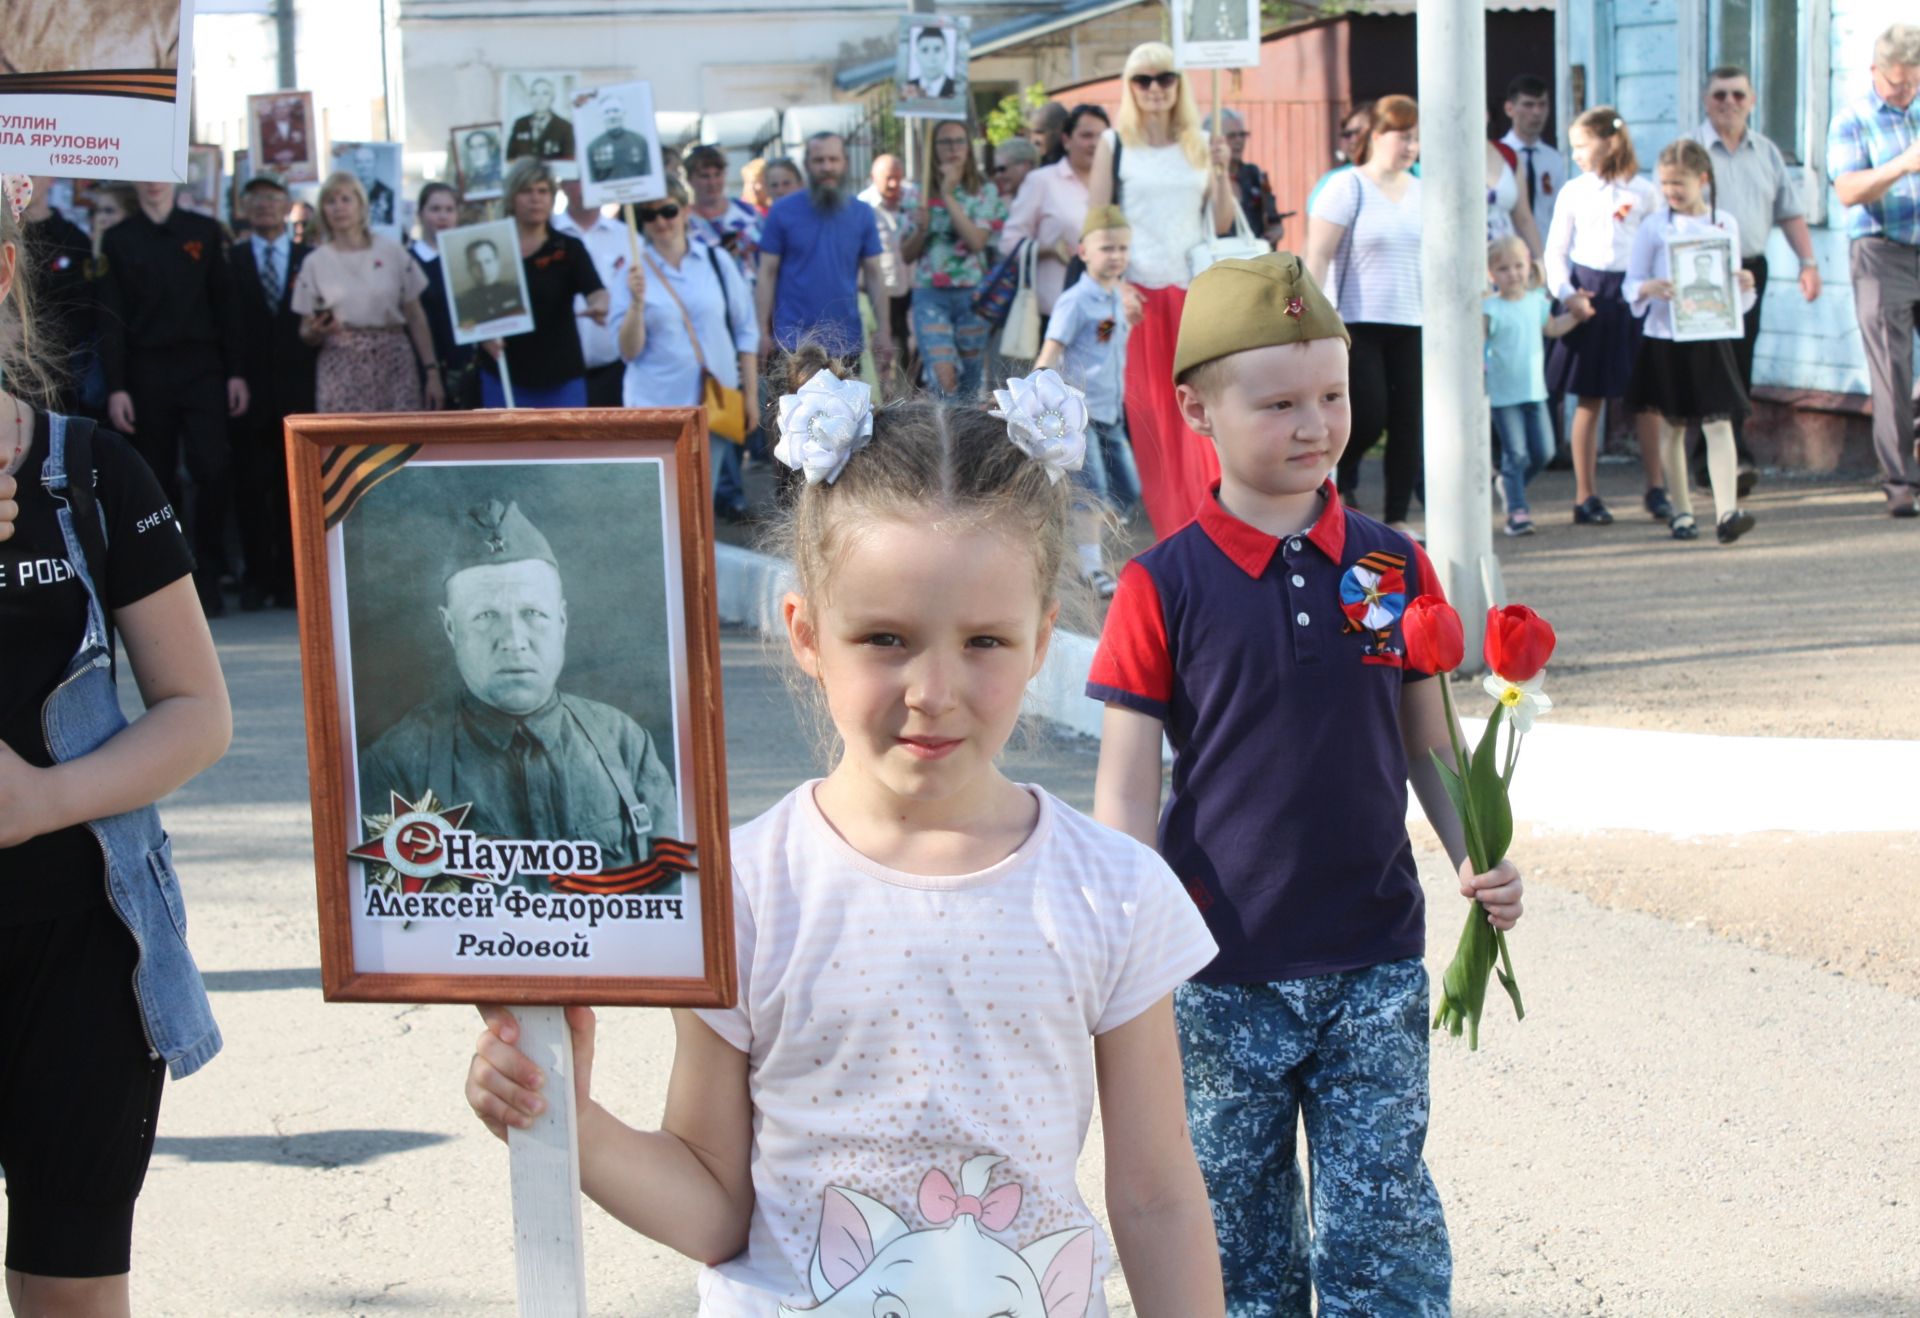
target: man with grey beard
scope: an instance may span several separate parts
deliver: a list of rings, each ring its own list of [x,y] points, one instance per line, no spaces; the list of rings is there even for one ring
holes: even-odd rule
[[[791,353],[803,342],[815,342],[843,361],[858,363],[864,340],[859,300],[862,283],[873,306],[879,309],[872,347],[881,378],[886,378],[893,351],[881,241],[873,208],[850,194],[846,186],[847,157],[844,139],[836,133],[819,133],[808,139],[804,156],[808,190],[787,195],[772,206],[762,227],[759,281],[755,289],[763,359],[771,357],[775,347]]]

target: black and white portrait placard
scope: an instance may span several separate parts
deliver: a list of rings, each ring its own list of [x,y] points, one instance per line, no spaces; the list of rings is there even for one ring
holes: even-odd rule
[[[1667,245],[1669,277],[1673,287],[1672,315],[1674,339],[1681,342],[1741,338],[1744,331],[1738,275],[1741,266],[1730,234],[1707,234],[1669,238]]]
[[[445,230],[438,239],[445,270],[445,284],[456,343],[469,344],[526,333],[533,329],[533,317],[515,222],[509,218]]]
[[[505,139],[504,124],[496,121],[458,126],[450,130],[449,156],[456,187],[463,201],[491,200],[502,197],[505,167],[504,144]]]
[[[899,19],[895,79],[895,112],[902,117],[959,120],[969,119],[969,19],[929,14],[909,14]]]
[[[505,158],[508,165],[528,155],[549,163],[558,176],[571,177],[576,155],[577,132],[569,111],[578,80],[577,73],[548,70],[506,71],[501,80],[501,120],[507,127]]]
[[[577,163],[584,204],[595,207],[611,203],[655,201],[667,195],[663,154],[658,141],[651,82],[637,81],[577,91],[572,102],[579,143]]]
[[[1173,43],[1176,67],[1184,70],[1199,69],[1247,68],[1259,65],[1261,29],[1259,0],[1173,0]]]
[[[399,142],[339,141],[330,144],[332,170],[353,174],[360,182],[367,195],[367,219],[371,231],[399,241],[404,233],[401,203],[403,192],[403,147]]]
[[[321,892],[324,975],[329,995],[391,1000],[714,1001],[730,993],[730,927],[711,557],[698,413],[478,413],[397,421],[391,443],[322,448],[298,441],[338,421],[308,417],[293,425],[303,591],[302,618]]]

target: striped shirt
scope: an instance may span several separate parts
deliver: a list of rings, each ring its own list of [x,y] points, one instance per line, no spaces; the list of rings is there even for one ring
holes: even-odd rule
[[[1829,134],[1827,166],[1829,178],[1886,165],[1920,138],[1920,97],[1902,111],[1890,105],[1875,92],[1871,91],[1833,119]],[[1908,245],[1920,246],[1920,173],[1908,173],[1896,182],[1879,200],[1848,208],[1847,231],[1850,238],[1879,236]]]
[[[1088,1230],[1088,1318],[1105,1315],[1099,1297],[1112,1252],[1075,1184],[1075,1167],[1095,1097],[1091,1038],[1133,1020],[1213,959],[1216,948],[1193,902],[1154,852],[1032,787],[1039,818],[1027,840],[1006,859],[976,874],[929,876],[892,871],[853,849],[821,814],[811,781],[732,836],[739,1005],[698,1013],[726,1042],[747,1053],[754,1120],[754,1205],[746,1251],[700,1275],[701,1314],[714,1318],[774,1318],[780,1304],[809,1309],[826,1298],[809,1275],[818,1248],[839,1288],[876,1283],[857,1276],[873,1253],[846,1254],[846,1236],[866,1233],[880,1250],[899,1238],[889,1227],[962,1232],[944,1243],[989,1252],[1013,1274],[1026,1265],[1013,1255],[1054,1232]],[[928,1196],[935,1174],[1000,1211]],[[1004,1159],[969,1189],[961,1168],[983,1157]],[[972,1213],[989,1246],[970,1239],[956,1213]]]
[[[1327,290],[1345,322],[1417,325],[1422,322],[1421,239],[1421,187],[1419,177],[1408,177],[1405,191],[1398,201],[1388,198],[1362,169],[1356,168],[1331,176],[1311,207],[1311,216],[1346,229],[1327,274]]]

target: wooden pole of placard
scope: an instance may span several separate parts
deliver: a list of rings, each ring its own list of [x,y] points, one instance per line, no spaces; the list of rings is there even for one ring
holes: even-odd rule
[[[518,1049],[543,1072],[545,1108],[526,1128],[508,1127],[511,1193],[519,1313],[522,1318],[587,1318],[574,1048],[564,1006],[519,1006],[513,1010],[519,1025]],[[516,407],[505,350],[498,359],[506,408]]]
[[[641,259],[636,219],[633,203],[627,202],[622,204],[622,210],[626,225],[630,251],[631,268],[639,268]]]
[[[564,1006],[522,1006],[513,1011],[520,1026],[519,1048],[546,1076],[541,1092],[548,1105],[528,1128],[510,1127],[508,1134],[519,1314],[523,1318],[587,1318],[574,1052]]]

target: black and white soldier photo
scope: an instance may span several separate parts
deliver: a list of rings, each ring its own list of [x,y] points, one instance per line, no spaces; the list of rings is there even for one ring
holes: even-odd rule
[[[626,126],[627,111],[619,95],[602,93],[598,103],[602,129],[589,143],[587,155],[588,176],[596,183],[642,176],[652,172],[652,158],[647,138]]]
[[[659,142],[652,85],[648,80],[579,89],[570,101],[581,145],[577,163],[584,205],[591,206],[656,201],[667,195],[666,157]]]
[[[426,694],[382,729],[374,713],[357,726],[363,745],[358,766],[363,816],[388,811],[394,798],[418,806],[430,792],[438,810],[470,806],[463,827],[482,838],[596,846],[601,874],[635,869],[651,859],[655,837],[676,837],[679,814],[670,758],[671,717],[664,688],[656,696],[659,738],[620,705],[586,695],[569,678],[569,655],[584,649],[592,666],[608,658],[591,625],[609,623],[600,562],[582,547],[566,562],[515,496],[522,482],[488,468],[429,468],[405,473],[356,512],[363,518],[380,517],[379,494],[407,498],[415,505],[406,524],[436,538],[414,543],[415,563],[368,589],[390,610],[411,613],[413,638],[430,619],[428,649],[409,655],[408,673]],[[550,527],[565,521],[567,501],[550,497],[530,504]],[[591,589],[579,599],[599,615],[575,626],[568,582]],[[515,874],[513,883],[544,892],[551,875]],[[648,891],[679,892],[679,874],[670,874]],[[549,493],[565,488],[556,478],[543,483]]]
[[[503,122],[511,124],[504,157],[510,162],[528,156],[547,161],[572,162],[576,151],[575,125],[561,111],[571,103],[575,74],[552,72],[510,72],[504,75],[501,108]]]
[[[503,129],[499,122],[456,127],[451,132],[453,162],[461,195],[468,201],[491,199],[501,195],[504,174]]]
[[[500,220],[445,230],[438,240],[446,276],[446,294],[456,342],[463,344],[528,332],[532,327],[531,301],[512,220]]]

